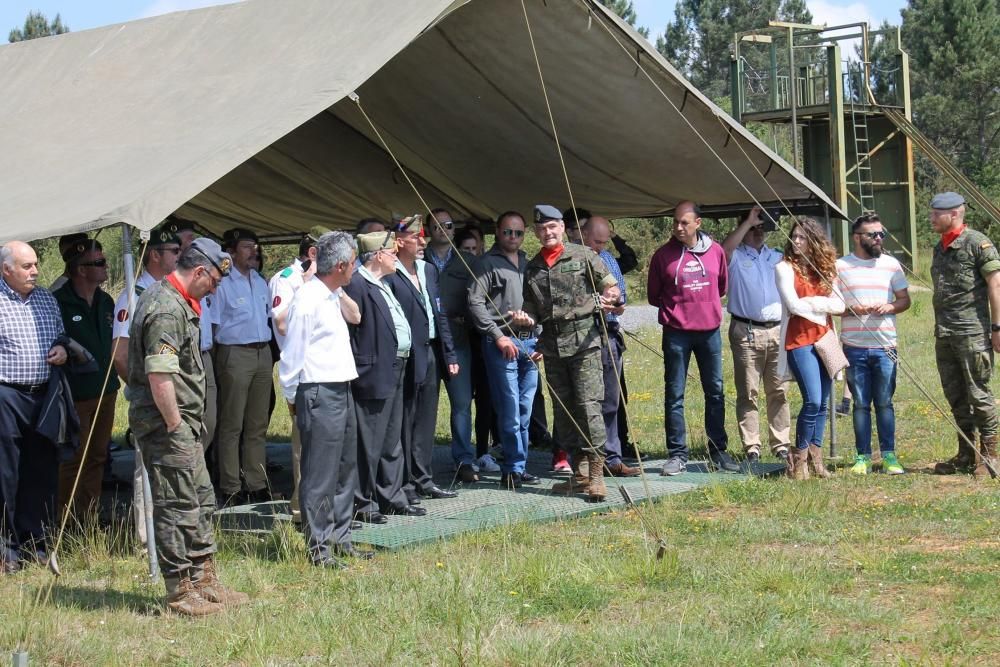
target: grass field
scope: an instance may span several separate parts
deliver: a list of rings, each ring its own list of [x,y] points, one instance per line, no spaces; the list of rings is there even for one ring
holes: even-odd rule
[[[455,664],[551,665],[768,664],[1000,664],[1000,529],[1000,484],[927,475],[927,466],[955,451],[955,435],[917,385],[943,406],[933,359],[930,294],[914,293],[914,307],[899,319],[903,365],[896,397],[898,450],[908,475],[853,477],[842,470],[830,481],[753,480],[714,485],[640,508],[645,518],[661,532],[668,546],[661,560],[635,511],[562,523],[520,525],[385,555],[341,573],[318,571],[307,564],[300,535],[282,529],[265,538],[224,536],[220,561],[224,580],[253,595],[253,605],[198,621],[162,615],[162,586],[148,583],[143,562],[120,532],[91,531],[69,544],[61,559],[64,574],[45,603],[34,602],[51,578],[38,567],[0,581],[0,647],[24,646],[35,664]],[[657,356],[632,343],[625,361],[632,395],[632,427],[644,451],[662,453],[662,366]],[[692,384],[688,414],[692,445],[704,453],[702,407]],[[840,453],[853,450],[848,419],[838,420]],[[287,438],[288,420],[280,407],[271,426],[272,436]],[[643,339],[657,349],[659,332],[642,331]],[[730,404],[729,435],[738,443]]]

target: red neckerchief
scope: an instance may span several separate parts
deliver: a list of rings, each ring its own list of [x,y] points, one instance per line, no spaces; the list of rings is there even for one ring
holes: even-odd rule
[[[175,274],[171,273],[165,278],[169,283],[174,286],[187,303],[192,309],[196,315],[201,316],[201,307],[200,302],[192,298],[187,291],[177,279]]]
[[[542,247],[540,251],[541,257],[549,268],[553,266],[563,252],[565,247],[561,242],[559,245],[551,249]]]
[[[943,249],[947,250],[949,247],[966,228],[966,225],[963,223],[953,230],[941,235],[941,240]]]

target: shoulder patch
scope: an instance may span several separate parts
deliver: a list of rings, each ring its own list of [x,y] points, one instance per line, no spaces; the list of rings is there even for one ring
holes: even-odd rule
[[[292,267],[287,267],[278,275],[283,278],[288,278],[292,276],[293,272],[293,271]]]
[[[129,319],[129,314],[127,309],[120,309],[116,316],[117,321],[123,323]]]
[[[162,343],[157,354],[162,355],[177,355],[177,350],[170,345],[166,343]]]
[[[983,250],[993,247],[993,245],[991,241],[987,239],[981,242],[979,247]]]
[[[137,284],[136,284],[134,288],[134,293],[135,291],[136,296],[140,296],[145,290],[146,288]]]
[[[272,308],[277,308],[282,302],[281,296],[280,295],[276,295],[273,299],[272,306]]]

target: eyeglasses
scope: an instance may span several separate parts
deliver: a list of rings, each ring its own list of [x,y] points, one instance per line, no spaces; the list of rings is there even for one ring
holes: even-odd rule
[[[524,230],[515,229],[511,229],[503,229],[502,232],[503,236],[507,237],[522,238],[524,235]]]
[[[213,275],[211,270],[203,267],[206,276],[211,280],[212,284],[212,290],[217,289],[221,281],[221,277],[217,278]]]
[[[883,239],[887,236],[885,231],[873,231],[871,232],[855,232],[860,235],[868,238],[873,240],[878,239]]]
[[[81,262],[79,266],[103,268],[107,266],[107,258],[101,258],[88,262]]]

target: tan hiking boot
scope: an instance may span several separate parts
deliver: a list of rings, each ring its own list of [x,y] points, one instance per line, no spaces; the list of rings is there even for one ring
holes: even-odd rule
[[[826,467],[824,461],[822,448],[815,445],[810,445],[808,451],[808,458],[812,472],[816,477],[825,479],[833,476]]]
[[[607,494],[606,486],[604,480],[604,465],[605,457],[600,454],[588,453],[587,458],[589,469],[589,485],[587,488],[588,502],[603,502]]]
[[[224,608],[221,604],[206,600],[194,587],[189,576],[186,574],[181,577],[164,577],[167,589],[166,604],[168,610],[181,615],[200,617],[222,612]]]
[[[555,484],[550,488],[553,492],[570,494],[579,493],[586,493],[590,482],[589,467],[588,459],[584,458],[581,452],[573,458],[573,475],[568,480]]]
[[[998,459],[997,436],[981,437],[981,442],[980,451],[976,458],[977,465],[973,473],[977,480],[985,480],[1000,474],[1000,459]],[[990,467],[993,467],[993,473],[990,472]]]
[[[974,443],[976,438],[975,433],[965,433],[964,436],[959,436],[958,441],[958,453],[948,460],[936,463],[933,470],[934,474],[945,475],[949,475],[972,470],[976,463],[976,453],[973,448],[969,443]]]
[[[793,447],[791,450],[791,467],[788,469],[791,471],[789,476],[793,479],[801,481],[808,480],[809,476],[808,464],[809,452],[808,448],[803,448]]]
[[[200,576],[192,581],[195,590],[209,602],[217,603],[227,606],[237,606],[247,603],[250,599],[247,594],[227,588],[222,584],[217,575],[212,557],[207,557],[201,564],[201,571]]]

